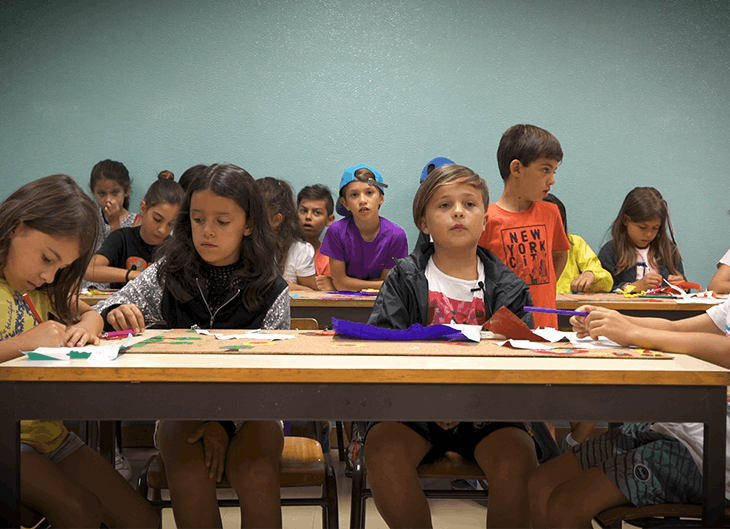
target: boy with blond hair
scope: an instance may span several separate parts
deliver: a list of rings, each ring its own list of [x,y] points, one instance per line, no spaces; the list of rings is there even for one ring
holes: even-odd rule
[[[413,216],[417,227],[432,238],[433,242],[417,247],[410,256],[399,261],[386,278],[369,319],[369,324],[402,330],[416,323],[423,325],[451,323],[482,325],[499,307],[506,306],[530,326],[533,318],[522,309],[531,302],[528,287],[490,252],[477,247],[477,242],[486,224],[486,205],[489,199],[486,183],[470,169],[456,165],[445,165],[434,170],[420,187],[414,199]],[[390,527],[431,527],[428,503],[418,480],[417,467],[424,458],[453,451],[478,463],[483,470],[489,483],[489,506],[487,517],[489,527],[529,527],[530,519],[527,498],[527,474],[538,465],[537,448],[529,423],[519,423],[442,421],[438,422],[382,422],[371,424],[366,439],[365,459],[369,481],[377,509]]]

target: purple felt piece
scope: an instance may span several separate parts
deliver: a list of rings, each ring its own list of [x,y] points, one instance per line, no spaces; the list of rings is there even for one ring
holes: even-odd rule
[[[372,340],[407,341],[430,340],[463,341],[470,341],[461,332],[446,325],[430,325],[425,327],[419,324],[414,324],[408,329],[393,329],[381,328],[366,324],[353,322],[332,318],[333,328],[336,334]]]

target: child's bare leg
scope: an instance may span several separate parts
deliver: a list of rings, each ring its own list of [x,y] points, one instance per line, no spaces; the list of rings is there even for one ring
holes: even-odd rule
[[[365,460],[369,481],[376,507],[387,524],[391,528],[432,528],[430,510],[417,473],[417,466],[432,447],[431,443],[407,426],[394,422],[381,422],[372,427],[367,436],[365,452]]]
[[[226,466],[226,473],[232,486],[238,495],[241,507],[241,527],[264,527],[271,528],[282,527],[280,480],[280,460],[284,442],[283,432],[279,421],[250,421],[245,423],[240,431],[234,436],[229,445]]]
[[[71,480],[53,463],[40,454],[29,452],[21,452],[21,498],[22,502],[45,516],[54,527],[99,527],[102,520],[102,508],[99,500],[91,491]]]
[[[558,485],[548,499],[548,515],[549,527],[561,528],[568,527],[592,527],[591,521],[594,516],[608,508],[630,502],[603,471],[595,467],[582,472],[573,478]],[[579,466],[577,461],[574,457],[575,463]]]
[[[160,421],[157,433],[157,444],[164,462],[167,479],[169,484],[174,516],[177,527],[223,527],[216,495],[216,477],[209,478],[209,470],[205,465],[203,440],[191,444],[186,441],[205,421]]]
[[[524,430],[514,427],[507,427],[495,431],[483,439],[477,446],[474,453],[475,459],[484,472],[489,484],[489,507],[487,513],[487,526],[504,528],[521,527],[530,527],[529,501],[527,487],[529,473],[538,466],[537,457],[532,437]]]
[[[102,457],[87,446],[82,446],[57,464],[58,468],[72,481],[77,483],[93,493],[100,502],[103,514],[103,522],[110,527],[143,528],[154,528],[158,526],[159,518],[156,512],[146,500],[140,496],[124,478],[107,462]]]
[[[572,452],[567,452],[545,463],[531,471],[528,477],[528,487],[533,527],[538,529],[550,527],[548,519],[548,499],[557,486],[581,474],[583,470]]]

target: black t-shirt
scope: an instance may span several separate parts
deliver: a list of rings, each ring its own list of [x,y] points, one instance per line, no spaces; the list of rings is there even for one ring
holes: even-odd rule
[[[131,227],[120,228],[111,232],[102,245],[97,253],[107,258],[111,267],[142,271],[148,267],[152,262],[154,251],[157,245],[149,245],[141,238],[141,226]],[[125,283],[111,283],[111,288],[122,288]]]

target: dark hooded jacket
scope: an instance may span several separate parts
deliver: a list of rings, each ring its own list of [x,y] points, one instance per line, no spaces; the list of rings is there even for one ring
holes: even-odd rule
[[[396,265],[387,275],[373,308],[368,323],[380,327],[399,329],[406,329],[415,323],[428,326],[428,294],[429,290],[425,272],[429,259],[434,252],[434,247],[432,243],[417,246],[409,256],[398,261]],[[528,285],[519,278],[500,260],[489,251],[477,246],[477,254],[485,268],[485,282],[482,289],[487,321],[500,307],[505,306],[533,329],[534,325],[531,313],[524,311],[524,306],[532,305]]]

